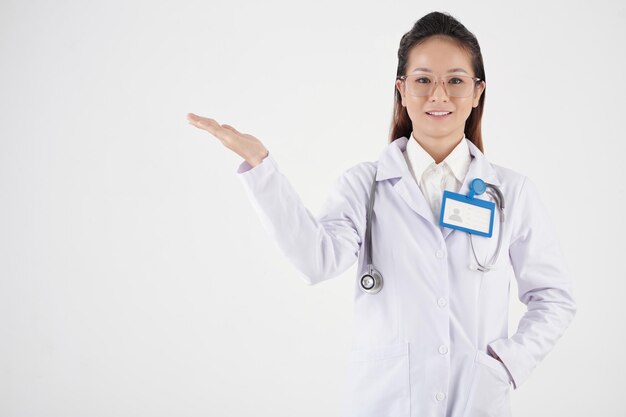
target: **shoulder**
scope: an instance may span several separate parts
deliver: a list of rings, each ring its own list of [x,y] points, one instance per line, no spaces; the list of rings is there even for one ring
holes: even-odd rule
[[[356,191],[369,190],[375,174],[377,166],[377,161],[363,161],[352,165],[345,169],[340,177],[348,185]]]
[[[501,184],[500,187],[503,193],[507,194],[512,197],[518,197],[524,188],[528,178],[525,174],[507,167],[498,164],[492,163],[491,164]]]
[[[506,184],[517,184],[521,185],[524,181],[526,177],[523,173],[501,165],[493,163],[491,163],[492,167],[496,172],[499,179],[501,183]]]
[[[492,163],[493,168],[496,170],[498,177],[503,185],[518,198],[539,198],[541,193],[533,179],[527,175],[506,167]]]
[[[518,171],[496,164],[491,163],[497,174],[500,184],[501,191],[504,195],[507,206],[511,213],[516,213],[521,215],[525,219],[538,213],[549,213],[545,205],[543,196],[533,179],[527,175]],[[525,225],[517,225],[521,228]]]

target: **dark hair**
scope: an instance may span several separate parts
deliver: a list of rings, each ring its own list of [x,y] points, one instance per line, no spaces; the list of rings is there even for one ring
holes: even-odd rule
[[[461,48],[467,51],[471,57],[472,67],[476,77],[486,81],[482,56],[479,44],[475,36],[457,20],[447,13],[434,11],[424,16],[415,23],[411,30],[402,36],[398,51],[398,59],[397,76],[406,75],[409,53],[413,47],[422,43],[432,36],[447,36]],[[394,91],[395,95],[393,117],[390,132],[389,143],[403,136],[409,138],[412,130],[412,122],[405,107],[402,106],[400,93],[394,83]],[[483,91],[477,107],[473,108],[465,124],[465,136],[470,140],[483,152],[481,128],[481,123],[485,97],[485,91]]]

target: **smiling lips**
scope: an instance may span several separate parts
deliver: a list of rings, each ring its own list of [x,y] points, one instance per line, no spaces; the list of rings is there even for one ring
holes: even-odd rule
[[[443,119],[448,117],[453,112],[445,111],[433,111],[431,112],[426,112],[426,113],[430,118],[439,119]]]

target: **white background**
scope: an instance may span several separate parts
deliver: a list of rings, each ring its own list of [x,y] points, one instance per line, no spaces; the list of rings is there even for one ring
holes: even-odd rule
[[[626,5],[620,1],[491,3],[487,2],[413,2],[176,1],[24,2],[0,1],[0,417],[47,416],[338,416],[342,372],[350,343],[352,288],[357,264],[339,277],[310,287],[303,282],[262,227],[235,172],[242,159],[209,134],[189,125],[186,112],[207,116],[260,138],[313,213],[320,207],[333,180],[355,163],[375,160],[388,143],[399,40],[418,18],[433,10],[449,12],[477,36],[483,52],[487,82],[483,135],[486,158],[529,176],[537,184],[554,221],[574,280],[578,312],[571,326],[553,350],[512,397],[514,416],[624,416],[624,330],[625,136],[624,132]],[[510,333],[525,310],[512,283]]]

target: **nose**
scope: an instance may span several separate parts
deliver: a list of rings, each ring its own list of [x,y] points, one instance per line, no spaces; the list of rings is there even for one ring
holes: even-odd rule
[[[433,90],[430,98],[438,98],[442,97],[447,99],[443,101],[447,101],[448,97],[444,87],[443,82],[437,81]]]

